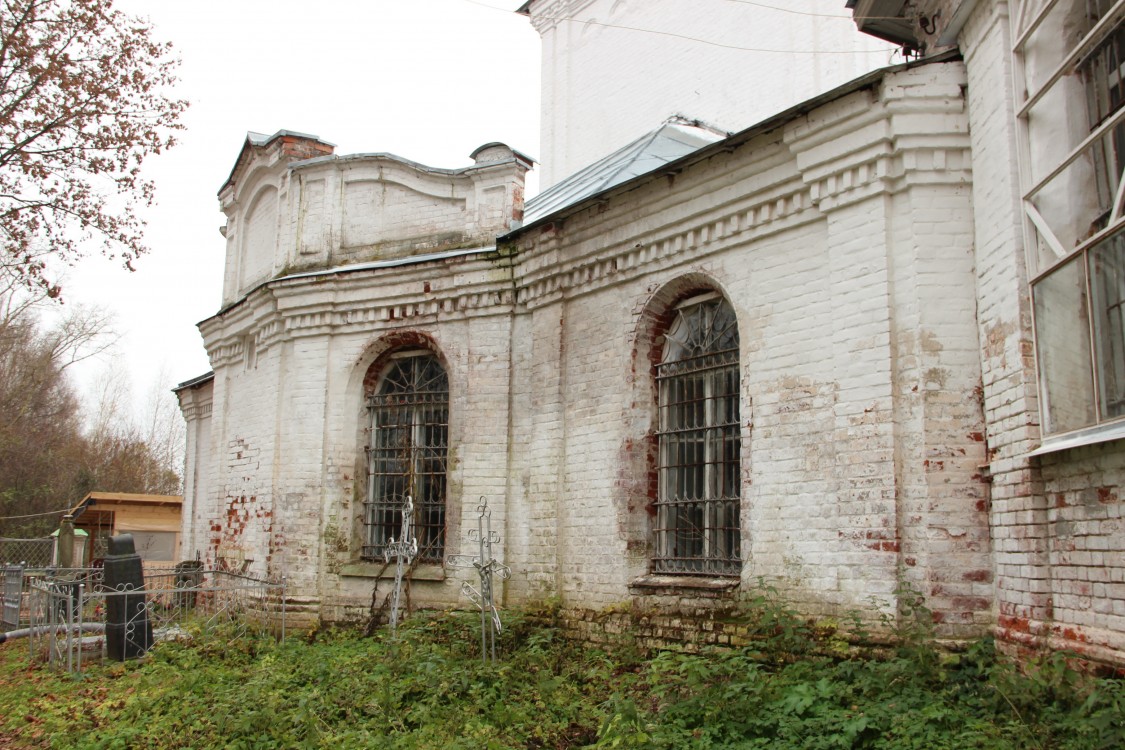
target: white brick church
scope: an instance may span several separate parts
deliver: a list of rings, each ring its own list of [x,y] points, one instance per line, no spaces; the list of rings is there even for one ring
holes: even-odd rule
[[[532,0],[521,8],[543,37],[543,192],[524,204],[524,177],[533,160],[502,143],[483,144],[459,169],[433,169],[390,154],[337,155],[318,137],[285,131],[248,138],[220,195],[227,249],[222,309],[199,325],[214,371],[177,388],[189,433],[181,549],[208,562],[286,579],[303,617],[335,621],[364,615],[398,524],[404,497],[411,495],[420,553],[410,573],[414,606],[457,606],[466,572],[443,564],[448,555],[473,552],[466,535],[485,496],[502,543],[494,550],[514,572],[500,593],[508,605],[552,597],[595,630],[602,613],[666,613],[672,636],[698,641],[722,630],[705,625],[766,579],[809,615],[894,612],[901,579],[923,592],[943,635],[995,633],[1010,646],[1071,647],[1098,661],[1125,663],[1125,199],[1125,0],[863,0],[785,3],[790,12],[734,2],[709,16],[685,0]]]

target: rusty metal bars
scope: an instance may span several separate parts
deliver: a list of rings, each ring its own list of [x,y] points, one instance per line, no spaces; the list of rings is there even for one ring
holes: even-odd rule
[[[401,526],[402,507],[407,496],[414,498],[414,517],[412,523],[419,545],[418,559],[422,562],[441,563],[445,550],[446,466],[448,447],[448,382],[443,367],[434,355],[426,353],[393,360],[368,402],[372,442],[368,448],[368,489],[365,513],[366,538],[362,551],[363,559],[383,558],[385,547]]]
[[[665,361],[656,367],[659,409],[658,446],[658,494],[654,532],[653,573],[711,576],[738,575],[741,569],[741,503],[738,340],[733,311],[723,299],[716,299],[681,308],[677,322],[669,333]]]

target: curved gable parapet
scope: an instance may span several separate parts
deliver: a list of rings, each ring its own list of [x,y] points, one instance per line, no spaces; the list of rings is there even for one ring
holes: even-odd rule
[[[252,199],[246,212],[243,232],[239,281],[239,290],[245,290],[269,277],[274,265],[278,241],[278,223],[279,191],[274,185],[264,185],[257,192]]]
[[[223,304],[227,305],[246,294],[252,288],[285,267],[292,240],[290,213],[287,206],[289,177],[288,165],[292,162],[331,154],[334,147],[314,136],[282,130],[270,136],[253,133],[248,134],[230,175],[219,192],[220,207],[228,220],[222,231],[227,244],[223,296]]]
[[[506,233],[522,215],[524,176],[532,161],[502,144],[490,144],[474,152],[484,158],[469,167],[451,169],[430,167],[388,153],[370,153],[318,158],[289,165],[290,209],[294,211],[295,252],[286,262],[287,271],[314,271],[355,263],[389,260],[442,251],[493,244],[497,236]]]
[[[220,192],[221,205],[229,220],[225,229],[228,251],[224,304],[230,304],[262,282],[280,275],[323,270],[358,263],[385,261],[458,249],[493,245],[497,236],[507,233],[522,217],[524,176],[533,163],[530,158],[501,143],[488,143],[473,151],[474,164],[454,169],[430,167],[386,152],[334,156],[329,145],[314,137],[282,131],[270,137],[250,135],[228,180]]]

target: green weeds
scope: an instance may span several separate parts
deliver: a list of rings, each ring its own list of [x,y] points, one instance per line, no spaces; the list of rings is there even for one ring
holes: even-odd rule
[[[410,617],[396,639],[362,638],[350,631],[327,632],[278,644],[268,639],[234,638],[161,644],[145,662],[94,667],[81,679],[26,665],[27,652],[16,643],[0,648],[0,746],[74,748],[382,748],[395,749],[726,748],[817,749],[856,748],[1034,748],[1067,750],[1125,747],[1125,688],[1120,681],[1099,679],[1073,671],[1061,655],[1018,668],[997,657],[990,641],[981,641],[954,656],[931,648],[923,611],[899,619],[898,649],[884,650],[882,658],[862,658],[857,650],[842,648],[836,630],[805,621],[765,589],[743,612],[747,646],[697,654],[668,651],[645,657],[632,648],[602,650],[564,640],[542,612],[509,613],[499,665],[480,664],[475,616],[454,614]]]

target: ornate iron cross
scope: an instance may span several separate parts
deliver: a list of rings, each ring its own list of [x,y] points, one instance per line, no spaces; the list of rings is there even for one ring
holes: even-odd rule
[[[396,569],[394,585],[391,595],[389,622],[392,634],[396,634],[399,617],[400,601],[405,568],[410,564],[417,553],[418,549],[417,541],[412,532],[412,524],[414,509],[411,496],[407,495],[403,506],[400,537],[397,543],[392,535],[384,550],[385,561],[389,563],[393,557],[396,561]]]
[[[481,609],[481,650],[483,662],[496,661],[496,639],[501,630],[501,621],[493,598],[493,577],[506,581],[511,575],[510,568],[492,557],[492,545],[500,541],[499,535],[491,530],[491,511],[485,498],[481,496],[478,508],[478,528],[468,530],[469,540],[478,542],[478,556],[464,555],[451,555],[446,558],[446,565],[455,568],[475,568],[480,578],[480,591],[467,582],[462,583],[461,591]]]

